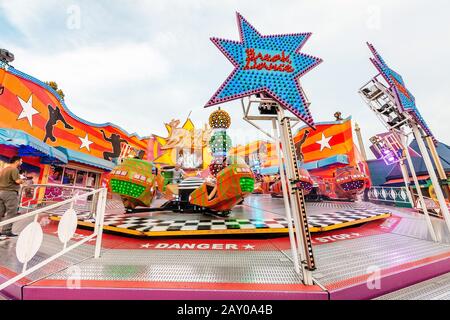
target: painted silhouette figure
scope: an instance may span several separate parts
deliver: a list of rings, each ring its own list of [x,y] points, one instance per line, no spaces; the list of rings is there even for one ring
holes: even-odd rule
[[[112,161],[112,159],[117,158],[120,156],[121,150],[121,142],[128,143],[127,141],[121,138],[119,134],[114,134],[114,133],[109,137],[107,137],[104,131],[105,130],[100,130],[102,133],[105,140],[111,143],[112,147],[112,152],[104,152],[103,155],[105,160]]]
[[[297,157],[297,160],[301,162],[299,163],[303,163],[304,158],[302,150],[302,146],[306,140],[310,132],[307,130],[306,129],[302,138],[299,142],[295,144],[296,153]]]
[[[53,129],[59,120],[60,121],[64,124],[65,128],[68,129],[72,130],[73,128],[72,126],[68,124],[62,115],[60,110],[58,106],[54,109],[51,105],[48,105],[49,115],[49,119],[45,127],[46,131],[46,133],[45,137],[43,141],[46,142],[48,138],[49,139],[53,142],[57,141],[53,134]]]

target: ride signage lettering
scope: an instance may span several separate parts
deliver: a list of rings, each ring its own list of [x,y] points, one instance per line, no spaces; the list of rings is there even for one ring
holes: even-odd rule
[[[262,52],[258,52],[253,48],[248,48],[245,50],[246,58],[246,63],[243,69],[246,70],[255,70],[276,71],[290,73],[294,72],[294,68],[292,66],[292,62],[290,58],[290,55],[286,55],[284,50],[279,53]]]

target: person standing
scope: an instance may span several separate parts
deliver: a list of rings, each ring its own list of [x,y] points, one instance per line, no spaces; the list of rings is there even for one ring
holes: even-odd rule
[[[185,173],[183,169],[181,169],[181,165],[180,164],[176,164],[174,169],[172,170],[173,172],[173,178],[172,183],[175,184],[179,184],[184,179]]]
[[[19,167],[22,163],[22,159],[18,156],[13,156],[10,161],[10,165],[0,171],[0,221],[4,221],[15,217],[18,215],[19,195],[20,185],[24,183],[19,174]],[[12,232],[12,224],[7,224],[9,225],[3,226],[1,234],[2,236],[13,237],[17,235]]]
[[[93,173],[88,173],[88,176],[86,182],[86,187],[90,188],[94,188],[95,186],[95,174]]]

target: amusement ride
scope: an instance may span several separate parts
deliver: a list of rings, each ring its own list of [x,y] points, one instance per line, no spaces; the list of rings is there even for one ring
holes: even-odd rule
[[[16,253],[21,266],[12,258],[0,267],[0,292],[22,298],[42,293],[51,297],[58,292],[91,296],[98,286],[105,289],[98,295],[108,298],[115,292],[141,297],[145,290],[152,298],[160,294],[173,298],[185,291],[188,297],[200,298],[210,294],[215,297],[308,298],[373,298],[449,271],[450,249],[449,180],[438,153],[438,142],[417,109],[414,96],[406,88],[402,77],[390,68],[370,43],[371,62],[379,73],[357,91],[388,131],[371,138],[372,149],[383,169],[399,165],[404,183],[398,188],[374,185],[373,165],[366,157],[359,126],[352,127],[352,119],[336,112],[332,121],[315,122],[310,112],[311,106],[299,79],[322,63],[322,59],[301,52],[312,33],[262,35],[241,14],[236,13],[240,40],[210,39],[235,68],[205,105],[210,111],[207,125],[197,129],[189,117],[182,126],[178,118],[166,123],[167,136],[138,137],[110,123],[98,125],[82,120],[69,111],[62,97],[48,85],[11,67],[15,55],[0,49],[0,107],[5,116],[0,122],[1,159],[17,154],[27,158],[29,168],[38,167],[38,182],[20,193],[22,215],[11,220],[34,219],[18,236]],[[239,100],[244,121],[264,134],[267,139],[235,146],[228,132],[232,124],[231,115],[223,109],[232,100]],[[49,275],[36,275],[36,269],[57,259],[64,266],[78,265],[83,281],[80,291],[69,293],[60,284],[68,277],[59,266]],[[430,215],[430,202],[423,190],[413,162],[423,158],[437,215]],[[368,286],[372,265],[381,265],[379,275],[388,283],[382,289]],[[89,248],[89,241],[96,241],[94,257],[64,258],[69,251]],[[414,228],[427,231],[415,240],[408,232]],[[420,155],[409,147],[410,136],[417,141]],[[59,245],[64,249],[50,258],[50,249]],[[11,248],[3,246],[0,253],[12,257]],[[31,258],[41,254],[41,262],[33,264]],[[353,141],[353,129],[358,137],[359,149]],[[49,240],[52,245],[40,247],[43,239]],[[72,243],[76,233],[82,239]],[[385,204],[390,196],[394,203]]]

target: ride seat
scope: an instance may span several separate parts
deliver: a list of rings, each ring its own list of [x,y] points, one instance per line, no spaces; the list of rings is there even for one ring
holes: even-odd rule
[[[208,195],[213,191],[214,187],[214,185],[206,183],[206,187]]]

